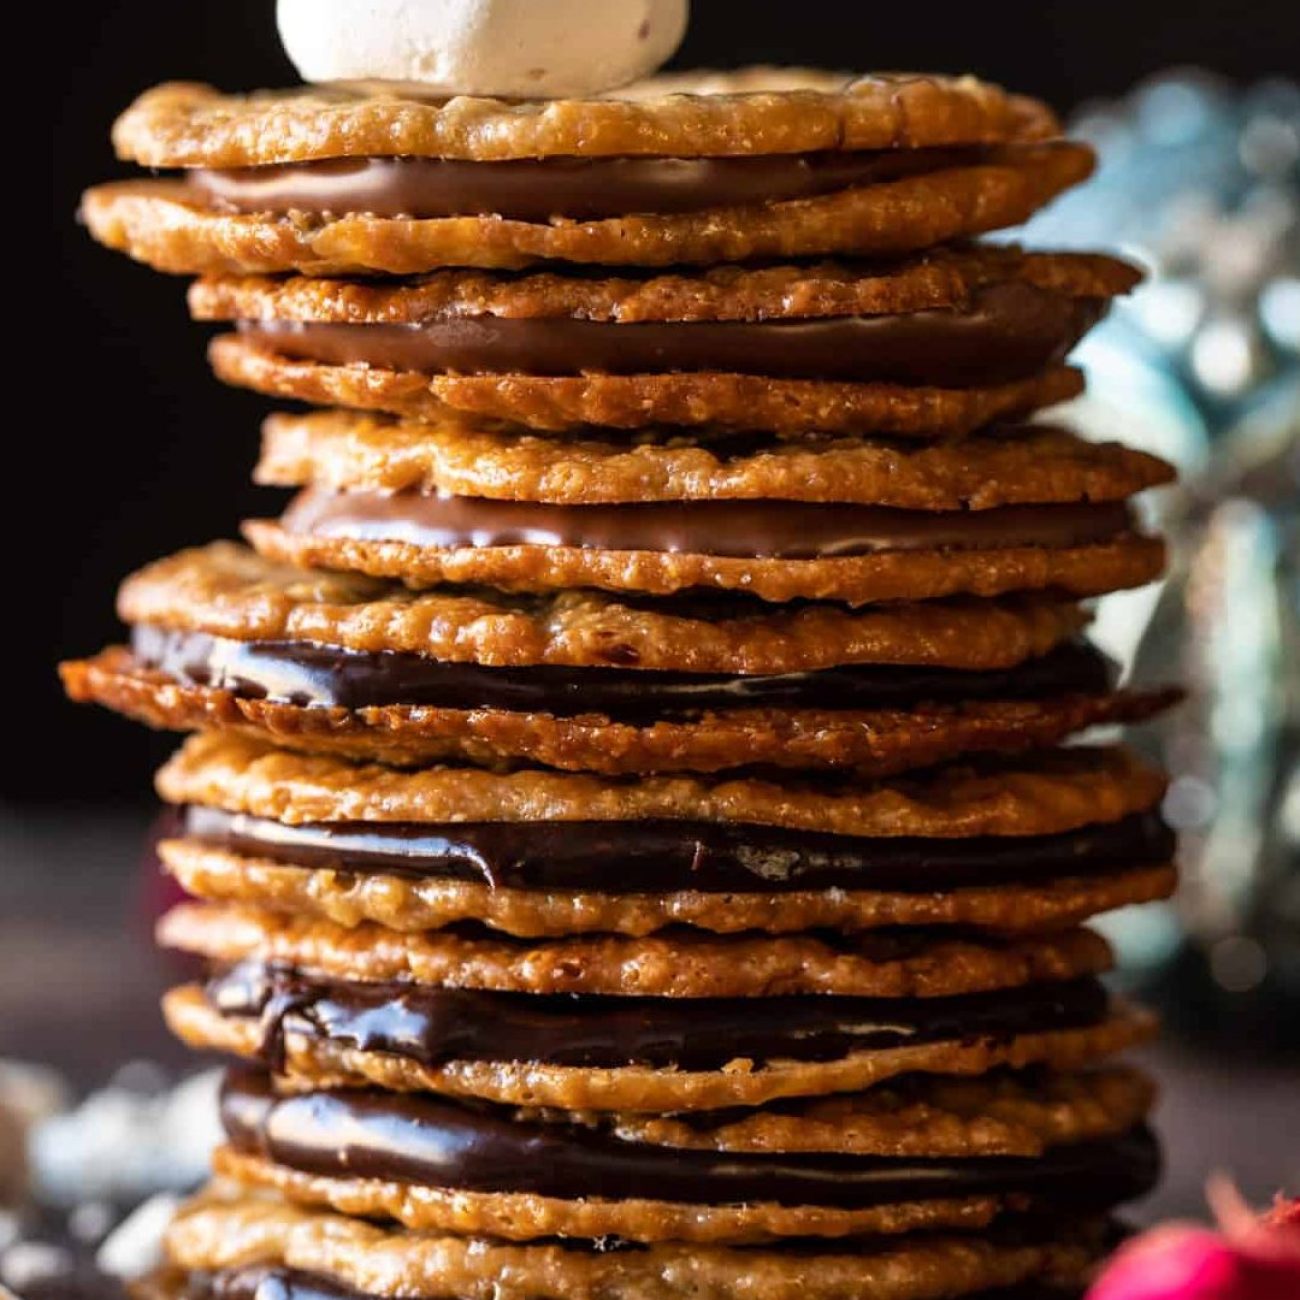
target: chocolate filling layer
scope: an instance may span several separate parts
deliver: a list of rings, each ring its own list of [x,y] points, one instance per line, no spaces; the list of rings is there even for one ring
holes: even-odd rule
[[[193,805],[185,811],[182,833],[207,845],[303,867],[465,881],[506,889],[578,891],[620,895],[681,891],[773,893],[807,889],[847,889],[916,892],[1039,881],[1171,861],[1175,835],[1154,810],[1117,821],[1049,836],[928,839],[909,837],[860,838],[745,824],[658,821],[425,824],[352,822],[294,825]]]
[[[933,1041],[1009,1040],[1019,1035],[1095,1025],[1107,1017],[1109,1002],[1102,984],[1090,977],[978,993],[928,998],[766,997],[759,999],[657,998],[520,994],[399,984],[342,983],[248,961],[215,975],[206,987],[207,1001],[225,1016],[259,1019],[263,1030],[262,1059],[273,1068],[283,1061],[284,1037],[289,1032],[361,1051],[394,1055],[431,1066],[450,1060],[523,1061],[574,1067],[615,1068],[633,1065],[713,1071],[736,1059],[826,1061],[860,1051],[879,1050]]]
[[[185,175],[194,200],[230,212],[322,214],[420,218],[489,215],[543,223],[554,217],[587,220],[642,214],[668,214],[813,197],[852,187],[880,183],[951,167],[979,165],[997,156],[991,149],[969,147],[770,155],[729,158],[556,158],[486,162],[430,158],[351,158],[219,170],[193,169]]]
[[[1019,281],[978,289],[966,310],[932,310],[896,315],[789,320],[612,323],[568,318],[505,318],[492,315],[442,317],[415,324],[365,324],[272,320],[239,322],[241,333],[258,346],[287,357],[333,365],[364,364],[390,370],[433,373],[562,375],[716,371],[799,378],[971,387],[1013,382],[1059,363],[1106,311],[1103,299],[1072,298]]]
[[[283,701],[294,705],[354,709],[400,705],[461,709],[488,708],[569,716],[592,714],[628,721],[651,720],[709,710],[770,707],[844,710],[911,707],[923,702],[1037,698],[1076,693],[1098,694],[1109,690],[1113,674],[1104,656],[1088,644],[1069,644],[1010,669],[980,672],[892,665],[852,665],[814,672],[752,677],[600,668],[543,666],[504,668],[440,661],[409,653],[355,651],[307,642],[246,642],[144,625],[133,628],[132,650],[137,663],[181,681],[227,690],[243,697]]]
[[[419,493],[343,492],[311,487],[298,494],[280,520],[289,534],[379,542],[396,542],[431,549],[487,548],[531,545],[604,550],[699,554],[726,557],[801,559],[845,557],[893,551],[1027,547],[1066,548],[1111,541],[1134,530],[1133,516],[1124,502],[1009,506],[977,511],[932,512],[868,506],[777,501],[725,501],[603,505],[560,505]]]
[[[1154,1184],[1159,1157],[1153,1136],[1143,1127],[1113,1138],[1054,1147],[1036,1157],[898,1158],[859,1155],[722,1153],[627,1142],[597,1130],[523,1122],[500,1111],[423,1095],[337,1090],[276,1097],[268,1076],[238,1071],[227,1077],[221,1100],[221,1121],[233,1146],[305,1173],[348,1178],[370,1178],[483,1192],[529,1193],[549,1197],[635,1198],[706,1204],[757,1202],[854,1208],[909,1201],[989,1195],[1022,1195],[1063,1208],[1103,1208],[1136,1196]]]

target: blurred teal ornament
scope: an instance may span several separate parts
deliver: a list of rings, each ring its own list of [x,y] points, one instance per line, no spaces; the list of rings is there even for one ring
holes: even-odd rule
[[[1048,208],[1024,229],[1027,241],[1045,246],[1111,249],[1139,261],[1151,273],[1148,283],[1119,305],[1098,336],[1127,327],[1151,346],[1151,360],[1170,371],[1213,433],[1227,427],[1264,386],[1293,372],[1300,363],[1300,85],[1284,80],[1267,81],[1240,93],[1207,73],[1180,70],[1153,78],[1120,101],[1086,106],[1071,125],[1072,133],[1092,142],[1102,161],[1096,178]]]
[[[1185,680],[1190,702],[1138,740],[1158,752],[1172,773],[1166,813],[1181,831],[1184,887],[1171,906],[1120,913],[1108,920],[1130,980],[1170,992],[1165,1010],[1194,1035],[1250,1036],[1257,1047],[1300,1045],[1300,86],[1278,79],[1241,91],[1199,71],[1174,71],[1149,80],[1120,101],[1085,106],[1070,128],[1099,149],[1098,177],[1037,217],[1018,237],[1040,246],[1110,249],[1145,266],[1149,280],[1117,308],[1076,354],[1089,376],[1089,392],[1069,413],[1087,435],[1135,443],[1175,461],[1184,477],[1179,487],[1156,494],[1151,509],[1172,539],[1172,563],[1165,582],[1103,602],[1098,637],[1138,677]]]

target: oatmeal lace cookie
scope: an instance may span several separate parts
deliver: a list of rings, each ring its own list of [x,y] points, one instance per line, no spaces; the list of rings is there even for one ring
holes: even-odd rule
[[[534,1061],[449,1059],[433,1062],[350,1046],[289,1026],[276,1046],[276,1065],[292,1085],[305,1088],[366,1087],[480,1099],[504,1104],[570,1110],[665,1113],[759,1106],[789,1098],[860,1092],[909,1075],[980,1076],[1002,1068],[1046,1067],[1062,1071],[1080,1070],[1152,1039],[1157,1028],[1150,1013],[1119,1002],[1095,1022],[977,1038],[961,1038],[857,1050],[827,1061],[737,1059],[727,1068],[685,1068],[648,1065],[596,1066]],[[201,986],[181,986],[165,996],[164,1010],[170,1030],[190,1047],[265,1063],[266,1033],[256,1018],[228,1016],[211,1007]]]
[[[99,185],[83,194],[80,215],[98,242],[163,272],[177,274],[413,275],[442,267],[521,268],[549,261],[608,266],[663,266],[833,255],[892,256],[1022,223],[1063,191],[1087,179],[1094,167],[1093,151],[1081,144],[1064,142],[1039,146],[936,152],[922,163],[936,168],[896,179],[868,181],[807,198],[714,205],[686,212],[604,216],[593,219],[535,216],[531,219],[475,214],[426,217],[277,213],[228,211],[197,191],[193,180],[130,180]],[[889,176],[896,166],[891,158],[875,170]]]
[[[771,936],[717,935],[691,931],[641,937],[595,935],[528,941],[474,928],[406,934],[370,924],[345,929],[324,921],[234,905],[181,903],[164,917],[157,932],[163,945],[224,965],[248,962],[309,972],[320,979],[537,996],[586,995],[599,998],[724,999],[813,996],[861,998],[943,998],[1101,973],[1112,966],[1112,950],[1097,933],[1081,929],[1040,936],[935,937],[923,931],[853,935],[809,934]],[[488,998],[483,1008],[507,1004]]]
[[[1118,754],[1075,750],[984,770],[960,767],[874,785],[859,779],[825,785],[727,782],[741,802],[713,811],[708,781],[660,778],[634,786],[586,777],[545,777],[555,817],[528,821],[526,800],[540,773],[483,774],[477,797],[420,805],[420,792],[456,791],[458,770],[403,774],[331,763],[343,780],[353,771],[363,796],[345,809],[313,805],[307,815],[265,801],[259,766],[275,791],[296,784],[310,771],[315,789],[329,770],[325,760],[277,758],[263,746],[231,747],[211,737],[198,741],[162,778],[167,797],[182,804],[174,837],[159,845],[162,858],[190,893],[217,901],[252,904],[350,927],[373,921],[396,931],[418,932],[472,920],[523,938],[607,932],[639,937],[680,924],[720,933],[957,924],[1010,933],[1059,929],[1126,901],[1165,895],[1174,883],[1172,835],[1156,809],[1163,783]],[[808,810],[773,824],[773,809],[803,794]],[[826,830],[841,799],[855,811],[838,834]]]
[[[598,372],[582,376],[435,373],[345,360],[331,361],[291,355],[304,350],[306,334],[245,331],[217,336],[208,347],[214,374],[224,382],[277,398],[390,413],[407,419],[435,422],[451,419],[506,421],[556,433],[595,425],[613,429],[647,429],[657,425],[730,431],[764,430],[787,436],[872,433],[898,437],[960,437],[998,420],[1020,417],[1078,396],[1085,390],[1081,371],[1057,364],[1020,379],[961,388],[883,381],[821,380],[716,371],[621,374]]]
[[[1099,1212],[1149,1189],[1157,1168],[1154,1140],[1138,1126],[1076,1142],[1048,1142],[1031,1156],[950,1154],[914,1157],[857,1150],[851,1140],[826,1152],[682,1147],[623,1137],[606,1128],[551,1119],[539,1122],[509,1111],[424,1095],[336,1089],[308,1093],[278,1088],[266,1073],[237,1070],[227,1077],[219,1108],[228,1143],[216,1153],[215,1170],[246,1185],[271,1187],[288,1198],[370,1217],[393,1217],[414,1230],[447,1230],[519,1240],[613,1235],[632,1241],[759,1242],[774,1238],[836,1237],[984,1227],[1009,1210]]]
[[[1162,573],[1166,554],[1162,539],[1141,533],[1125,504],[1004,508],[975,522],[969,513],[924,521],[923,535],[910,530],[920,512],[907,512],[908,520],[873,518],[890,529],[882,549],[840,555],[866,520],[821,515],[825,507],[785,503],[780,511],[752,502],[692,503],[688,512],[669,506],[683,526],[681,544],[691,547],[744,545],[741,524],[765,529],[749,548],[787,549],[786,555],[721,555],[693,549],[637,549],[664,545],[655,507],[554,507],[408,494],[338,493],[307,488],[278,520],[248,520],[243,529],[252,546],[272,561],[402,580],[417,590],[449,584],[486,584],[508,591],[537,593],[576,588],[669,597],[701,590],[748,593],[768,602],[835,601],[852,606],[964,596],[988,598],[1039,590],[1078,599],[1145,585]],[[528,528],[525,512],[546,540],[515,543],[505,540]],[[1008,511],[1023,529],[1020,545],[1009,535]],[[809,531],[820,523],[821,538]]]
[[[445,265],[512,267],[546,259],[608,264],[676,265],[836,252],[897,253],[1022,221],[1057,192],[1087,176],[1094,160],[1088,147],[1059,141],[1059,126],[1046,106],[970,78],[879,74],[850,80],[798,70],[756,70],[725,76],[656,78],[612,97],[525,102],[459,96],[431,101],[373,89],[322,88],[234,97],[191,83],[171,83],[147,92],[119,119],[113,135],[120,156],[153,168],[184,169],[184,178],[97,186],[83,200],[83,214],[95,237],[163,270],[186,272],[414,273]]]
[[[826,72],[776,69],[726,75],[697,85],[693,74],[671,74],[613,95],[580,100],[509,101],[462,96],[424,100],[385,90],[314,87],[231,96],[197,83],[169,82],[145,92],[116,122],[112,135],[119,157],[151,168],[242,167],[374,155],[451,158],[482,162],[562,156],[700,156],[923,147],[1037,141],[1057,136],[1060,126],[1044,104],[972,78],[879,73],[851,80]]]
[[[212,1190],[183,1209],[168,1231],[165,1251],[173,1266],[222,1277],[269,1268],[314,1277],[377,1300],[457,1294],[469,1300],[678,1300],[700,1294],[720,1300],[805,1300],[811,1274],[827,1300],[860,1300],[866,1292],[880,1300],[938,1300],[1033,1281],[1078,1282],[1101,1252],[1105,1235],[1099,1222],[1082,1223],[1047,1239],[999,1239],[996,1234],[944,1235],[892,1239],[886,1243],[829,1242],[823,1251],[790,1253],[764,1248],[664,1244],[640,1249],[593,1250],[585,1243],[508,1244],[453,1235],[413,1232],[263,1196],[253,1197],[231,1187]]]
[[[1121,865],[1099,866],[1094,873],[1055,876],[1036,883],[984,883],[936,887],[937,881],[919,872],[914,888],[874,889],[860,883],[772,888],[761,877],[735,884],[725,892],[662,883],[654,891],[643,877],[636,892],[624,892],[613,872],[594,872],[584,888],[509,887],[434,875],[412,877],[419,864],[392,874],[345,856],[325,834],[325,854],[338,853],[340,865],[321,865],[317,854],[303,851],[304,864],[258,854],[254,843],[235,853],[200,836],[163,840],[158,852],[165,867],[191,896],[213,901],[246,904],[325,920],[350,928],[370,921],[394,930],[416,932],[476,922],[518,937],[533,938],[605,932],[639,937],[680,925],[725,934],[753,931],[780,934],[816,929],[852,931],[911,926],[958,926],[999,933],[1032,933],[1066,928],[1116,908],[1168,897],[1176,886],[1178,873],[1170,862],[1122,859]]]
[[[448,765],[409,772],[286,751],[252,738],[206,734],[190,738],[157,775],[157,790],[169,803],[206,805],[296,825],[314,822],[565,822],[661,820],[750,824],[839,835],[949,837],[1053,834],[1147,810],[1163,795],[1163,775],[1123,748],[1080,747],[1040,754],[1028,766],[1013,761],[951,767],[935,774],[870,783],[847,776],[781,783],[748,775],[731,778],[660,776],[637,780],[526,770],[507,773]]]
[[[60,668],[71,698],[94,701],[154,727],[178,730],[221,730],[258,737],[295,749],[406,766],[459,761],[492,765],[523,760],[562,770],[618,774],[666,771],[716,772],[759,764],[803,770],[850,767],[864,775],[888,775],[975,753],[1005,753],[1047,747],[1091,726],[1143,721],[1177,700],[1177,691],[1109,691],[1104,670],[1084,647],[1074,647],[1021,673],[970,675],[971,701],[958,701],[961,673],[918,675],[911,693],[894,673],[894,686],[867,671],[826,671],[801,695],[795,683],[742,679],[664,683],[645,673],[466,670],[416,659],[376,664],[325,648],[234,642],[137,628],[133,650],[118,646]],[[263,693],[284,684],[286,671],[312,683],[287,700]],[[769,685],[777,697],[766,703],[762,694]]]
[[[1112,960],[1105,942],[1087,930],[1018,940],[944,938],[922,931],[860,936],[712,937],[686,931],[638,940],[596,936],[525,944],[471,931],[402,934],[369,925],[352,929],[245,908],[188,904],[172,911],[162,924],[161,941],[213,963],[209,983],[177,988],[164,1001],[168,1023],[190,1045],[264,1062],[302,1085],[365,1084],[575,1110],[673,1111],[754,1105],[782,1097],[860,1090],[906,1073],[981,1074],[1000,1066],[1078,1068],[1149,1036],[1150,1017],[1110,1000],[1095,978]],[[400,1005],[401,1035],[387,1034],[388,1011]]]
[[[596,324],[776,323],[782,321],[921,316],[911,343],[927,337],[923,331],[946,323],[923,313],[944,312],[984,333],[990,323],[1018,317],[1033,333],[1064,317],[1044,310],[1048,304],[1104,303],[1135,288],[1142,276],[1134,264],[1103,254],[1025,249],[1017,245],[969,243],[934,249],[889,263],[833,260],[779,265],[718,265],[695,271],[671,270],[615,273],[536,271],[508,276],[473,270],[445,270],[395,282],[323,278],[215,277],[196,280],[187,291],[191,313],[200,320],[295,321],[329,324],[426,325],[435,321],[496,320],[566,320]]]
[[[782,440],[750,434],[722,440],[686,434],[667,441],[602,439],[598,432],[567,440],[455,421],[416,423],[336,410],[272,416],[265,422],[256,482],[277,488],[313,485],[336,490],[437,493],[472,498],[533,501],[564,505],[603,505],[640,502],[754,500],[850,503],[924,511],[981,510],[1016,505],[1121,500],[1172,481],[1173,468],[1161,459],[1114,442],[1087,441],[1065,428],[1041,425],[995,428],[958,443],[906,444],[865,436]]]
[[[153,562],[124,581],[117,610],[123,621],[244,641],[310,641],[363,653],[394,652],[500,668],[544,666],[632,669],[755,676],[807,672],[849,664],[904,665],[977,671],[1007,669],[1044,655],[1084,630],[1091,615],[1079,605],[1049,593],[981,600],[896,604],[858,610],[832,605],[772,606],[742,595],[695,595],[674,601],[641,600],[579,589],[531,596],[485,588],[440,588],[417,593],[403,585],[340,572],[308,571],[276,563],[233,543],[217,542]]]

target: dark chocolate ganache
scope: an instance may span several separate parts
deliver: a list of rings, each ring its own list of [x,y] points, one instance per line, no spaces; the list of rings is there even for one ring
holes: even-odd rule
[[[886,1049],[934,1041],[1005,1041],[1017,1036],[1100,1024],[1109,1012],[1108,994],[1092,976],[977,993],[928,998],[772,997],[753,999],[615,997],[599,995],[538,995],[389,983],[343,983],[252,961],[217,972],[206,985],[206,999],[221,1015],[260,1021],[263,1061],[274,1068],[282,1061],[285,1034],[299,1034],[356,1050],[393,1055],[431,1066],[449,1060],[524,1061],[574,1067],[615,1068],[631,1064],[697,1070],[717,1070],[735,1058],[833,1061],[853,1052]]]
[[[778,501],[725,501],[598,505],[563,505],[442,495],[408,490],[393,493],[307,488],[295,498],[279,521],[288,534],[411,545],[442,550],[530,545],[604,550],[696,554],[724,557],[799,559],[838,558],[896,551],[997,549],[1021,547],[1067,548],[1112,541],[1134,530],[1134,519],[1126,503],[1018,505],[979,510],[933,512],[869,506]]]
[[[361,652],[312,642],[241,641],[141,624],[132,630],[132,653],[139,666],[159,671],[178,681],[301,706],[355,709],[399,705],[457,709],[487,708],[568,716],[588,714],[635,722],[728,709],[775,707],[842,710],[912,708],[919,704],[1103,693],[1113,686],[1113,666],[1091,644],[1070,643],[1009,669],[977,671],[898,665],[858,665],[778,675],[747,676],[593,667],[537,666],[509,668],[440,660],[401,651]]]
[[[1106,311],[1103,299],[1074,298],[1015,280],[978,289],[964,309],[929,310],[892,315],[747,321],[636,322],[627,324],[565,317],[509,318],[492,315],[449,315],[414,324],[309,322],[281,320],[240,321],[244,337],[278,355],[332,365],[364,364],[389,370],[469,374],[513,372],[535,375],[615,374],[699,371],[755,373],[776,377],[969,387],[1013,382],[1059,363]]]
[[[622,1140],[601,1130],[519,1121],[506,1111],[427,1095],[333,1090],[278,1097],[265,1074],[239,1071],[228,1075],[221,1098],[221,1120],[232,1147],[311,1175],[380,1179],[479,1192],[529,1193],[549,1197],[638,1198],[705,1204],[767,1203],[855,1208],[910,1201],[994,1195],[1023,1197],[1065,1209],[1104,1208],[1140,1195],[1152,1186],[1158,1172],[1158,1149],[1149,1131],[1142,1127],[1114,1137],[1052,1147],[1036,1157],[890,1157],[865,1155],[741,1153],[665,1147]]]
[[[189,806],[179,829],[187,838],[219,849],[303,867],[465,881],[495,888],[625,894],[683,891],[769,893],[813,889],[879,890],[917,892],[1031,882],[1169,862],[1174,850],[1174,833],[1154,810],[1053,835],[955,838],[854,837],[750,824],[675,821],[418,824],[370,822],[288,824],[214,808]]]
[[[853,187],[882,183],[952,167],[977,165],[998,158],[995,150],[978,147],[849,151],[723,158],[623,157],[595,158],[559,157],[488,162],[417,157],[349,158],[226,169],[192,169],[185,176],[194,201],[229,212],[353,215],[418,219],[484,215],[543,222],[555,217],[588,220],[643,214],[670,214],[810,198]]]

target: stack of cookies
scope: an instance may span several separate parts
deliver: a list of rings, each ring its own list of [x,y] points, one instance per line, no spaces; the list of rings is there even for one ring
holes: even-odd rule
[[[1082,388],[1066,354],[1137,276],[1118,260],[971,242],[976,234],[1019,222],[1092,166],[1043,106],[968,78],[873,76],[850,82],[770,70],[698,82],[664,78],[624,97],[534,103],[318,89],[237,98],[181,84],[148,92],[115,127],[123,156],[179,175],[91,190],[84,215],[95,236],[165,271],[193,273],[192,314],[225,325],[210,354],[225,381],[327,408],[270,417],[256,478],[297,493],[280,516],[246,524],[248,546],[219,543],[164,559],[126,581],[119,602],[132,642],[63,667],[68,691],[154,725],[195,732],[157,779],[180,825],[160,854],[193,899],[164,920],[161,941],[207,962],[207,977],[167,996],[167,1020],[186,1043],[238,1058],[224,1089],[216,1182],[176,1220],[152,1295],[229,1300],[860,1300],[1069,1295],[1114,1237],[1113,1210],[1155,1179],[1150,1082],[1113,1056],[1152,1034],[1152,1019],[1104,991],[1108,944],[1081,923],[1104,910],[1166,896],[1175,884],[1159,774],[1117,743],[1063,746],[1084,729],[1149,718],[1173,693],[1118,687],[1113,666],[1086,640],[1087,598],[1156,578],[1163,546],[1137,524],[1130,499],[1171,476],[1153,457],[1028,417]]]

